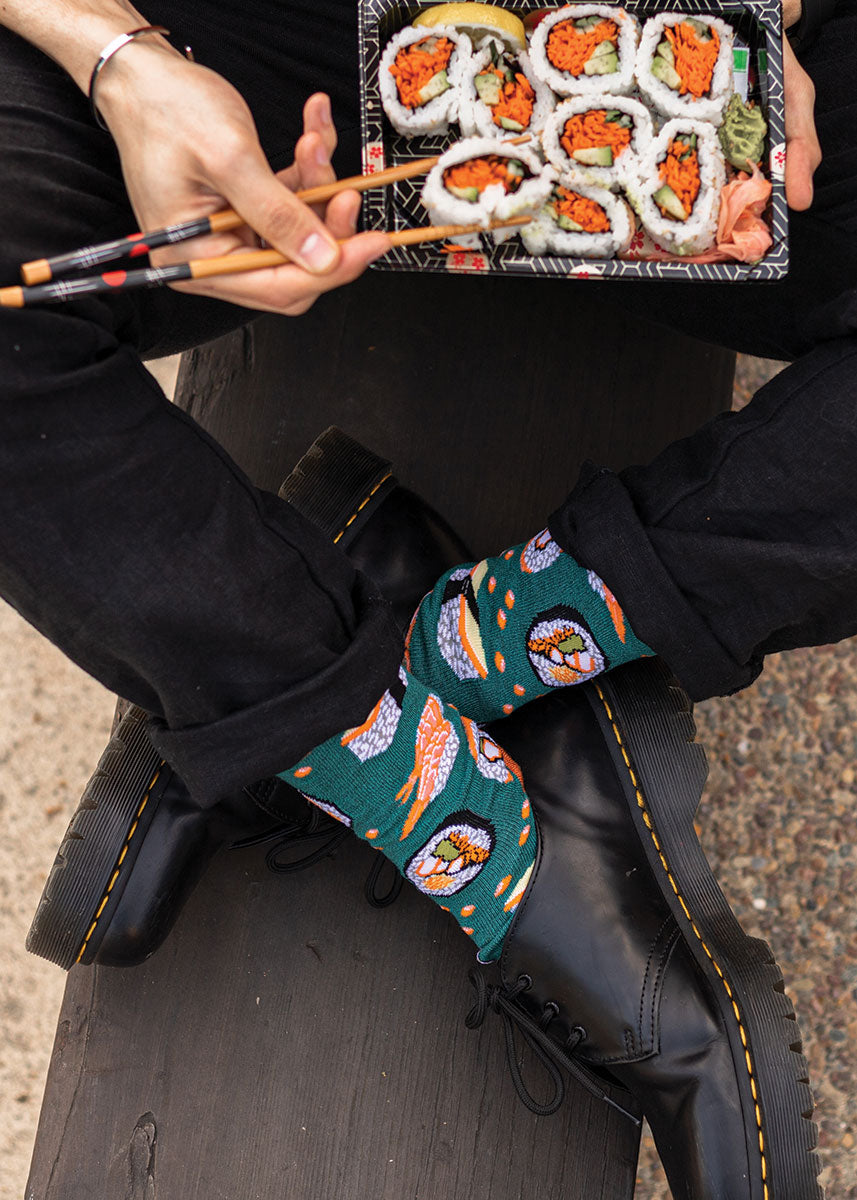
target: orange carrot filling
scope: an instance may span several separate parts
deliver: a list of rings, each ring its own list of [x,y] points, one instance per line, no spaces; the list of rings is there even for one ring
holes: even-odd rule
[[[523,181],[524,176],[508,171],[509,160],[499,155],[490,154],[485,156],[471,159],[459,164],[453,165],[445,170],[443,176],[444,185],[448,188],[476,188],[480,194],[488,187],[499,182],[507,193],[515,192]]]
[[[535,93],[526,76],[517,72],[513,82],[506,81],[503,71],[495,70],[495,74],[504,82],[501,88],[500,100],[492,108],[492,121],[499,126],[502,118],[511,119],[525,128],[529,127],[535,101]]]
[[[618,27],[615,22],[605,18],[596,26],[589,30],[578,30],[572,20],[558,22],[551,30],[547,39],[546,52],[548,60],[556,69],[565,71],[575,76],[583,74],[585,65],[598,45],[606,40],[616,43],[618,35]]]
[[[419,41],[401,49],[389,69],[396,81],[399,98],[403,106],[414,109],[421,105],[420,92],[436,74],[446,69],[454,48],[452,41],[445,37],[439,38],[431,50],[421,49],[427,42],[435,40],[430,35]]]
[[[672,47],[675,59],[675,70],[681,79],[680,94],[690,93],[699,99],[708,93],[719,52],[720,42],[716,29],[710,27],[711,38],[707,41],[700,38],[690,24],[684,22],[676,26],[665,28],[664,32]]]
[[[660,177],[672,190],[678,198],[689,218],[701,187],[697,151],[676,138],[670,145],[668,153],[659,168]]]
[[[610,224],[605,210],[595,201],[560,185],[555,188],[552,197],[551,203],[557,215],[563,215],[582,227],[588,233],[609,232]]]
[[[610,146],[615,160],[631,143],[631,130],[613,121],[606,120],[606,109],[592,109],[585,112],[573,115],[565,124],[560,143],[570,158],[575,150],[586,148]]]

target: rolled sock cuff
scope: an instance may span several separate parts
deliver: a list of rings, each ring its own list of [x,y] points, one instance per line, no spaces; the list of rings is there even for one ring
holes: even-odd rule
[[[358,622],[354,638],[331,666],[269,700],[236,711],[211,723],[171,730],[161,718],[150,719],[151,740],[160,754],[174,767],[198,801],[210,803],[249,784],[285,770],[334,734],[360,723],[396,677],[403,654],[402,638],[389,607],[366,577],[358,576],[354,599]]]
[[[578,483],[566,501],[549,519],[549,529],[560,547],[603,579],[622,607],[636,635],[665,660],[693,701],[733,692],[750,684],[761,671],[761,660],[742,663],[735,660],[688,601],[660,559],[620,476],[587,462],[582,469]]]

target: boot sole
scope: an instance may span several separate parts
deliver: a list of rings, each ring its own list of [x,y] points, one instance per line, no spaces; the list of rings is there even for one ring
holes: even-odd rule
[[[26,940],[27,950],[68,970],[77,963],[87,964],[97,960],[99,947],[108,932],[111,919],[132,874],[133,867],[172,770],[154,749],[147,733],[148,715],[132,704],[117,725],[71,819],[48,876]],[[387,494],[396,486],[390,463],[373,454],[333,426],[315,441],[279,490],[280,495],[321,528],[339,546],[346,549]]]
[[[615,671],[622,676],[622,688],[615,686],[612,674],[595,681],[587,693],[612,754],[637,832],[656,880],[722,1012],[732,1047],[750,1145],[758,1146],[760,1172],[751,1194],[759,1200],[823,1200],[817,1177],[821,1164],[815,1152],[817,1128],[811,1120],[813,1101],[794,1007],[785,992],[782,974],[767,942],[746,935],[735,917],[712,872],[695,832],[694,818],[708,770],[704,750],[694,740],[696,730],[688,698],[660,660],[642,660]]]
[[[25,943],[28,950],[67,970],[79,962],[91,962],[109,924],[110,915],[124,889],[171,770],[154,749],[147,734],[147,714],[133,705],[117,726],[99,760],[66,831],[49,874]]]

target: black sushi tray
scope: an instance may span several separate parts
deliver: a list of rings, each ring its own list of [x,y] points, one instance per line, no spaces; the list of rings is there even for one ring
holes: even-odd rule
[[[643,231],[639,229],[625,257],[602,260],[556,255],[531,256],[517,236],[497,246],[484,237],[482,250],[453,250],[434,243],[395,248],[373,265],[376,269],[558,277],[730,281],[773,281],[785,275],[788,269],[787,208],[784,186],[785,146],[781,0],[746,0],[739,4],[722,0],[671,0],[657,5],[648,0],[625,0],[622,7],[641,21],[664,12],[717,15],[732,25],[736,32],[736,75],[745,74],[749,96],[761,106],[768,124],[766,173],[773,187],[768,213],[773,243],[760,262],[747,264],[735,261],[711,263],[647,257],[656,249]],[[460,136],[454,125],[448,135],[407,138],[396,133],[383,111],[378,84],[379,59],[389,39],[429,5],[390,0],[359,0],[362,168],[365,175],[415,159],[440,154]],[[427,224],[427,215],[419,200],[421,177],[363,193],[363,228],[393,231]],[[561,4],[523,4],[514,0],[492,0],[522,16]]]

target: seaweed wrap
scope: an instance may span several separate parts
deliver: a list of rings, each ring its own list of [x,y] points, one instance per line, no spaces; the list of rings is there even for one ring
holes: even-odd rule
[[[565,6],[541,20],[531,38],[530,55],[536,75],[561,96],[590,95],[605,92],[615,95],[625,95],[634,88],[634,66],[639,35],[638,21],[620,7],[601,4],[578,4]]]
[[[701,253],[715,243],[722,188],[725,183],[725,165],[714,127],[706,122],[675,119],[667,122],[641,162],[639,179],[628,187],[628,194],[645,228],[661,247],[681,256]]]
[[[567,176],[561,176],[554,185],[548,198],[534,221],[521,229],[520,236],[528,252],[533,255],[556,254],[603,259],[620,255],[628,249],[635,229],[634,219],[627,203],[608,189],[583,184]]]
[[[442,155],[427,177],[421,193],[421,201],[428,211],[432,223],[479,224],[486,226],[491,222],[538,211],[550,192],[556,173],[552,167],[544,165],[533,151],[524,146],[511,146],[498,138],[473,137],[456,143]],[[518,231],[512,228],[491,231],[494,241],[499,244]],[[479,245],[479,234],[473,234],[454,239],[458,244],[474,247]]]
[[[554,106],[555,98],[549,87],[534,75],[529,57],[525,51],[508,51],[499,39],[489,38],[482,41],[470,60],[460,85],[459,123],[463,136],[478,135],[511,138],[527,132],[540,133]]]
[[[604,94],[596,98],[574,97],[562,102],[547,121],[542,140],[544,152],[548,160],[562,173],[569,173],[579,182],[616,189],[624,185],[626,178],[638,174],[640,157],[650,148],[654,134],[650,112],[640,102],[629,98]]]
[[[666,117],[687,117],[719,123],[733,89],[733,30],[725,21],[712,16],[693,16],[674,13],[658,15],[645,23],[637,55],[636,76],[640,91]]]
[[[379,89],[384,109],[396,131],[407,136],[445,133],[458,116],[459,83],[472,53],[470,38],[450,26],[440,26],[429,30],[408,26],[394,36],[384,50],[379,67]]]

